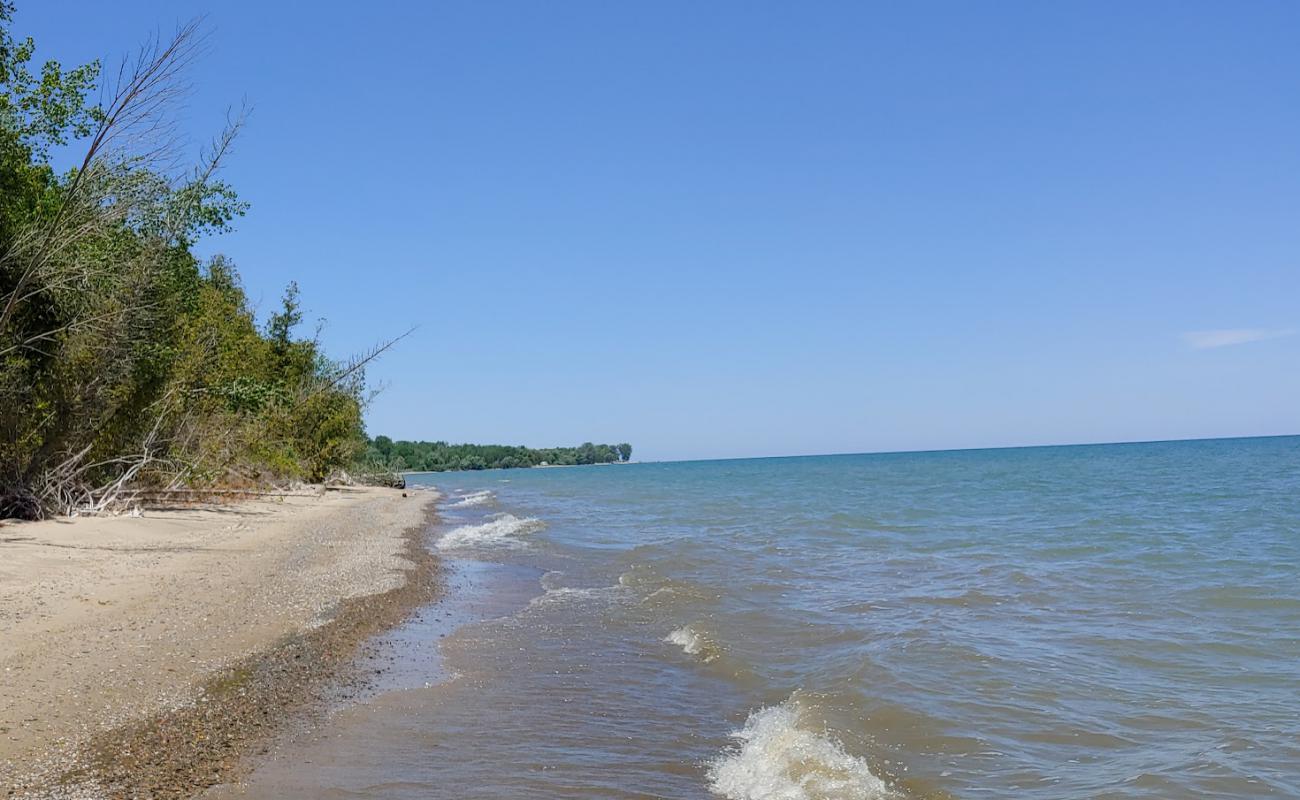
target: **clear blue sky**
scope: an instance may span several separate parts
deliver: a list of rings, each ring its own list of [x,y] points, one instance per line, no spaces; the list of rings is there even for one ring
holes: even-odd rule
[[[685,458],[1287,433],[1300,433],[1300,3],[1289,2],[819,2],[316,2],[121,0],[111,3],[20,0],[16,28],[37,38],[41,55],[72,61],[119,56],[149,32],[207,13],[211,50],[197,68],[184,126],[198,146],[245,96],[257,107],[226,174],[253,207],[236,232],[204,246],[233,256],[263,310],[296,278],[311,316],[327,318],[326,344],[340,355],[419,323],[420,329],[370,373],[388,387],[368,414],[372,434],[535,445],[631,440],[640,458]]]

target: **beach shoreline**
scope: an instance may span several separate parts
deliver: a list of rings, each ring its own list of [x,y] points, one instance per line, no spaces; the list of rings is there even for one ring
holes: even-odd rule
[[[290,722],[324,701],[324,692],[361,686],[367,681],[355,658],[364,642],[399,623],[440,591],[439,564],[422,541],[434,514],[435,492],[345,488],[321,493],[215,507],[146,511],[143,516],[50,521],[0,526],[0,783],[5,797],[70,798],[116,796],[189,797],[218,782],[230,780]]]

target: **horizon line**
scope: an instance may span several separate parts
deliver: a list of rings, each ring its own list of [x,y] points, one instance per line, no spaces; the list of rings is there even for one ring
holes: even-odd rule
[[[1222,436],[1076,442],[1015,445],[1003,445],[968,447],[836,452],[753,456],[732,456],[676,459],[634,460],[626,462],[612,462],[617,466],[632,466],[640,464],[664,464],[829,457],[903,455],[1033,449],[1084,447],[1123,446],[1151,444],[1183,443],[1283,438],[1300,438],[1300,433],[1260,434]],[[405,470],[400,474],[410,474],[471,471],[495,471],[521,468],[494,467],[483,470],[439,470],[435,471]],[[551,465],[556,466],[607,466],[611,464],[592,464],[588,465]],[[427,441],[423,440],[393,440],[398,441]]]
[[[852,456],[863,455],[895,455],[1003,450],[1079,447],[1090,447],[1242,440],[1250,439],[1299,438],[1300,433],[1254,434],[1244,435],[1103,441],[961,447],[863,451],[854,451],[756,456],[732,456],[682,459],[638,460],[628,463],[682,463],[724,461]]]

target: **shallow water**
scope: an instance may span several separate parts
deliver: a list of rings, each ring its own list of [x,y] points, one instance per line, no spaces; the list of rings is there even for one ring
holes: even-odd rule
[[[880,797],[1169,798],[1299,797],[1300,786],[1300,437],[1174,443],[702,462],[416,476],[448,494],[436,542],[442,554],[477,576],[497,603],[438,640],[444,683],[412,679],[339,716],[314,741],[290,746],[249,785],[250,796],[382,798],[874,798]],[[417,675],[429,652],[416,646],[395,649],[400,674]],[[396,635],[420,640],[417,626]]]

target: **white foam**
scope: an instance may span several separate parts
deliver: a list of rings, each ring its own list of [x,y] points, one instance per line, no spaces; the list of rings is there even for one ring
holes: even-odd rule
[[[718,655],[717,647],[708,637],[691,624],[672,631],[665,637],[664,641],[679,646],[688,655],[695,656],[706,662],[715,660]]]
[[[509,514],[498,514],[483,524],[462,526],[454,529],[443,536],[436,544],[439,549],[454,549],[472,547],[499,547],[520,548],[527,545],[519,538],[542,528],[544,523],[535,518],[519,518]]]
[[[619,587],[558,587],[546,589],[544,594],[534,598],[529,603],[530,607],[534,607],[559,603],[575,603],[595,599],[610,600]]]
[[[449,508],[455,508],[470,507],[488,504],[496,498],[491,491],[485,490],[466,494],[457,501],[448,505]]]
[[[797,703],[792,699],[781,705],[765,708],[751,714],[742,730],[732,733],[738,745],[712,762],[708,771],[711,792],[731,800],[880,800],[897,797],[887,783],[872,773],[864,760],[851,755],[830,738],[800,727]]]

